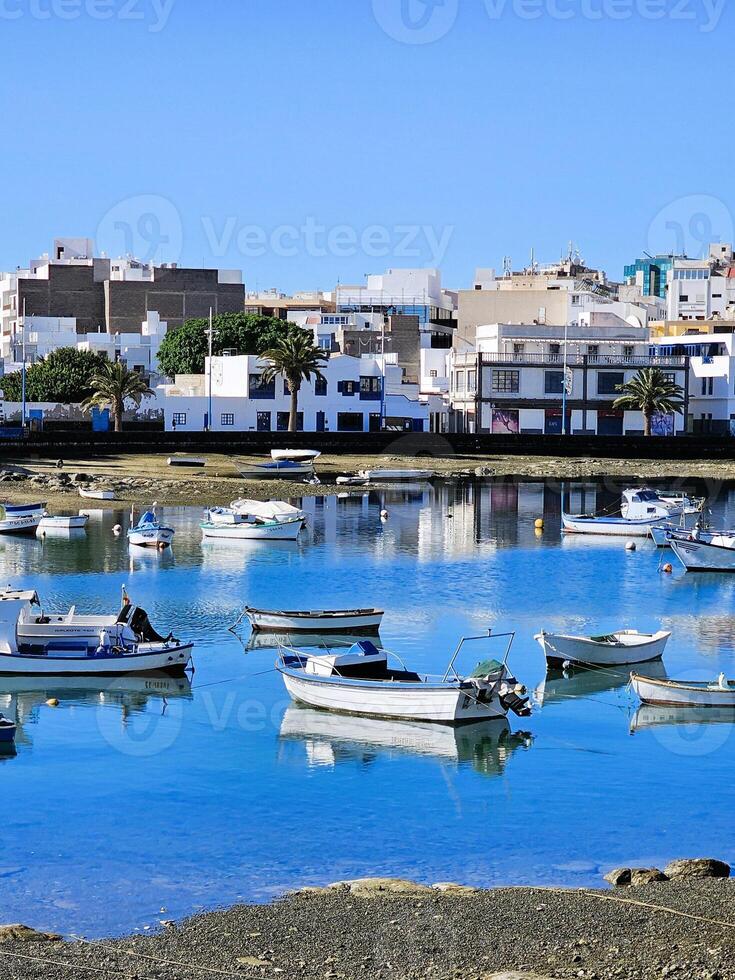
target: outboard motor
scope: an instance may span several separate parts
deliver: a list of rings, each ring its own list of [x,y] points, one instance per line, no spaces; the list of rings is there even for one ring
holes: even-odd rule
[[[504,708],[511,711],[520,717],[527,717],[531,715],[531,709],[529,705],[529,698],[525,687],[516,681],[515,678],[510,677],[501,684],[499,691],[499,699]]]

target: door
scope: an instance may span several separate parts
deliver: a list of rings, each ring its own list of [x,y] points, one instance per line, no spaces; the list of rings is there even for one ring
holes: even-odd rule
[[[325,432],[325,415],[324,411],[316,411],[316,425],[315,427],[317,432]]]
[[[381,432],[381,417],[380,413],[370,413],[369,420],[369,432]]]
[[[257,412],[257,431],[271,431],[271,412]]]

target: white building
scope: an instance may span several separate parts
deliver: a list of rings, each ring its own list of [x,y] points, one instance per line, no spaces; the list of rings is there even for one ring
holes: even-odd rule
[[[299,428],[308,431],[368,432],[381,430],[381,425],[394,431],[427,431],[429,427],[429,407],[419,400],[418,386],[403,383],[401,368],[386,357],[385,377],[380,357],[336,355],[329,358],[322,370],[325,381],[303,382],[299,395]],[[211,377],[211,431],[287,431],[289,422],[290,394],[283,378],[278,377],[266,385],[261,381],[265,362],[253,355],[207,357],[204,375],[179,375],[173,385],[163,386],[166,431],[203,431],[209,423]]]
[[[667,319],[671,321],[690,321],[699,322],[717,319],[731,319],[735,302],[735,269],[733,265],[733,250],[731,244],[716,244],[710,246],[709,257],[701,259],[676,258],[667,277]]]
[[[565,328],[531,324],[494,324],[478,327],[476,352],[451,354],[450,360],[450,397],[453,430],[502,434],[562,434],[562,405],[566,403],[566,432],[570,434],[632,435],[643,434],[644,424],[641,412],[625,412],[612,408],[620,386],[633,378],[640,368],[655,366],[670,374],[686,393],[688,386],[687,358],[682,355],[652,355],[647,333],[620,320],[599,322],[593,314],[588,323]],[[660,434],[683,433],[686,419],[679,415],[655,420],[654,430]]]
[[[723,333],[660,337],[655,342],[655,350],[660,356],[667,357],[685,356],[689,358],[689,398],[687,430],[695,434],[735,434],[735,336],[729,332]]]

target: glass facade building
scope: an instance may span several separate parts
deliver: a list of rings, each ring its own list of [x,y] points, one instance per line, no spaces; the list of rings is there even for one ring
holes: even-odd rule
[[[670,255],[656,255],[637,259],[635,263],[624,266],[624,274],[626,281],[632,284],[639,272],[643,272],[643,294],[665,298],[668,272],[672,269],[676,256]]]

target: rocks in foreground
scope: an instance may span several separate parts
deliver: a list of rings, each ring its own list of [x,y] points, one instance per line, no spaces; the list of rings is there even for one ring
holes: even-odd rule
[[[636,887],[654,883],[689,879],[726,879],[730,877],[731,867],[724,862],[710,858],[699,858],[697,859],[680,859],[670,862],[662,871],[656,868],[641,868],[623,867],[614,869],[604,876],[605,880],[615,887]]]

